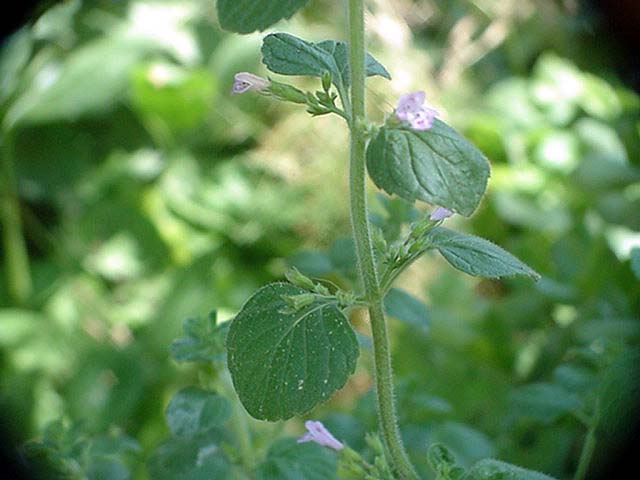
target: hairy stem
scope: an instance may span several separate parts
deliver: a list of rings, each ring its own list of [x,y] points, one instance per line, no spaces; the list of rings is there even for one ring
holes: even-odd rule
[[[4,258],[9,292],[16,304],[24,305],[32,294],[32,286],[26,244],[23,236],[22,225],[14,168],[12,132],[5,132],[2,136],[2,151],[0,181],[2,196],[0,205],[2,220]]]
[[[414,480],[418,477],[407,455],[400,435],[395,408],[393,378],[387,329],[382,306],[382,300],[375,262],[366,199],[365,153],[366,140],[364,133],[360,127],[365,119],[365,62],[364,9],[363,0],[349,0],[350,59],[351,75],[350,167],[350,198],[351,220],[360,274],[368,301],[374,348],[375,374],[380,429],[390,455],[393,468],[401,478]]]

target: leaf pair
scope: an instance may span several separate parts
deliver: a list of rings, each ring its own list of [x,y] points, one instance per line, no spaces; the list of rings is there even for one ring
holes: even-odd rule
[[[333,83],[340,90],[349,86],[350,82],[350,71],[348,45],[344,42],[329,40],[317,43],[308,42],[289,34],[283,33],[269,34],[264,38],[262,47],[263,61],[270,71],[284,75],[300,75],[322,77],[326,71],[331,74]],[[366,60],[366,76],[381,76],[390,80],[390,75],[384,67],[377,60],[367,53]]]

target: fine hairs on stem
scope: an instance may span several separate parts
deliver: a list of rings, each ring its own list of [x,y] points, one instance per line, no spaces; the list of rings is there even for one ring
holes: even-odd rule
[[[387,328],[382,306],[382,298],[375,264],[366,197],[365,154],[366,138],[358,126],[366,120],[365,103],[365,37],[363,0],[349,0],[349,29],[351,85],[350,159],[350,207],[352,228],[358,261],[359,273],[365,289],[365,296],[369,302],[369,311],[373,340],[377,402],[380,429],[390,456],[392,465],[402,479],[418,479],[417,474],[409,459],[403,444],[398,426],[394,395],[393,377]]]

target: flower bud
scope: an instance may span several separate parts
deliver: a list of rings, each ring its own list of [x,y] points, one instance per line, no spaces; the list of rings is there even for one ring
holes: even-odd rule
[[[270,86],[265,90],[276,98],[283,101],[287,101],[300,104],[307,104],[307,94],[304,92],[290,85],[277,82],[271,82]]]
[[[324,91],[328,93],[331,88],[332,82],[332,76],[330,72],[329,71],[325,71],[322,76],[322,86]]]
[[[304,289],[311,290],[315,289],[315,285],[313,281],[304,275],[298,270],[294,267],[293,267],[285,272],[285,276],[290,283]]]
[[[294,310],[300,310],[314,303],[316,296],[311,293],[305,293],[303,294],[289,296],[283,295],[282,298],[288,303],[289,303]]]

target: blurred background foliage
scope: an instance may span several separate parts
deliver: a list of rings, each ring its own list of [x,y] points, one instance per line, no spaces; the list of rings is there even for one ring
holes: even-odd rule
[[[52,1],[4,43],[0,60],[4,211],[0,298],[0,407],[15,445],[32,438],[66,478],[163,478],[157,447],[170,434],[163,413],[173,393],[202,379],[202,371],[170,360],[169,347],[185,319],[218,310],[218,321],[229,320],[257,286],[281,277],[288,264],[346,286],[354,279],[347,206],[346,132],[338,119],[323,117],[312,121],[304,111],[254,95],[229,96],[236,71],[266,74],[259,55],[261,35],[235,36],[219,30],[212,0],[150,1]],[[640,105],[624,51],[602,29],[601,12],[580,1],[370,0],[368,18],[370,49],[394,76],[393,81],[369,80],[370,115],[380,121],[401,94],[422,88],[443,117],[466,134],[492,161],[492,178],[482,208],[471,220],[453,219],[455,227],[483,236],[514,252],[543,275],[541,282],[478,280],[450,270],[439,259],[425,258],[410,269],[388,299],[402,428],[415,461],[427,477],[426,448],[432,441],[447,444],[462,465],[493,456],[565,479],[575,470],[589,417],[601,416],[595,466],[612,459],[635,412],[634,393],[640,390],[637,349],[640,338]],[[353,447],[364,448],[364,433],[376,429],[366,318],[354,314],[364,348],[356,374],[337,396],[312,414]],[[301,15],[279,27],[308,39],[343,38],[341,13],[330,0],[313,0]],[[251,431],[252,452],[261,459],[272,439],[300,434],[300,421],[268,425],[245,418],[232,393],[224,388],[224,367],[217,363],[209,373]],[[373,220],[391,240],[416,213],[405,204],[372,193]],[[14,205],[22,224],[28,252],[28,270],[16,273],[7,260],[16,250]]]

